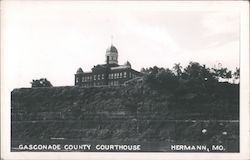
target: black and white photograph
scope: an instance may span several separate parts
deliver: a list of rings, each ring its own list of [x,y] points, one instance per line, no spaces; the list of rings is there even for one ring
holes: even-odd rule
[[[1,140],[2,159],[42,159],[51,158],[41,155],[51,153],[58,155],[52,158],[67,158],[76,155],[86,159],[98,159],[103,154],[104,158],[126,159],[150,159],[149,153],[156,158],[166,159],[171,156],[159,155],[163,153],[177,155],[176,159],[186,159],[180,155],[185,153],[196,159],[205,155],[214,159],[218,154],[229,155],[228,159],[249,159],[249,30],[249,3],[242,1],[123,1],[62,1],[3,1],[1,6]]]

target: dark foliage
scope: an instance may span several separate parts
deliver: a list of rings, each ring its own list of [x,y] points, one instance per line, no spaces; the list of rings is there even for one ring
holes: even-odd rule
[[[213,71],[205,66],[195,62],[191,62],[184,70],[178,63],[174,70],[165,69],[156,67],[143,69],[144,75],[142,83],[135,83],[124,86],[88,87],[90,88],[78,87],[63,87],[25,88],[13,90],[11,95],[12,121],[12,138],[17,140],[24,139],[48,139],[52,137],[62,137],[70,139],[112,139],[124,141],[176,141],[184,143],[190,141],[204,142],[213,144],[226,142],[230,138],[234,144],[238,141],[238,137],[239,103],[239,84],[223,83],[219,82]],[[206,134],[201,133],[203,129],[207,130]],[[231,124],[230,120],[237,120]],[[208,122],[204,122],[204,120],[212,120]],[[222,120],[223,123],[217,122]]]
[[[51,82],[46,79],[46,78],[42,78],[37,80],[32,80],[31,84],[33,88],[34,87],[52,87],[52,84],[50,83]]]

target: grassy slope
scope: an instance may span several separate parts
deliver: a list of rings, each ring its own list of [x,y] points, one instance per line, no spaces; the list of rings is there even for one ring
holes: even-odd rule
[[[145,85],[137,85],[114,87],[82,88],[78,87],[31,88],[16,89],[12,91],[12,137],[14,140],[23,139],[49,139],[52,137],[62,137],[70,139],[112,139],[125,141],[129,140],[144,141],[168,141],[170,140],[183,142],[188,141],[192,141],[208,143],[222,143],[229,139],[234,141],[238,141],[238,123],[230,122],[226,120],[238,120],[238,86],[227,84],[222,84],[215,89],[214,94],[203,92],[198,94],[190,92],[185,93],[183,88],[180,92],[166,92],[153,89]],[[208,131],[205,135],[200,132],[204,127]],[[216,120],[208,122],[202,120]],[[181,121],[183,120],[196,120],[194,121]],[[222,135],[226,131],[228,135]]]

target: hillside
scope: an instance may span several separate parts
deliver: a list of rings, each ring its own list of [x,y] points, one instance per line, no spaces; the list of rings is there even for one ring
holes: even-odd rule
[[[28,88],[14,89],[11,94],[12,126],[12,148],[15,148],[18,143],[33,143],[37,141],[47,143],[59,138],[63,139],[62,141],[76,140],[81,141],[105,142],[128,143],[134,142],[147,143],[153,142],[170,143],[181,143],[224,144],[228,151],[238,151],[238,145],[239,123],[239,85],[226,83],[219,83],[215,86],[197,90],[193,84],[190,89],[188,84],[184,83],[174,90],[166,90],[158,88],[145,83],[139,84],[130,84],[126,86],[111,86],[85,88],[79,87],[59,87],[37,88]],[[205,129],[207,133],[201,133]]]

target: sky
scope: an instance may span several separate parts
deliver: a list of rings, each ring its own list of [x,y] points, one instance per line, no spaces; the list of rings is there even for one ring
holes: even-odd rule
[[[221,63],[223,67],[227,67],[232,70],[239,66],[240,36],[240,15],[237,9],[232,9],[232,5],[228,5],[221,3],[210,2],[206,5],[195,2],[191,3],[155,2],[117,2],[113,1],[107,2],[61,1],[13,1],[4,3],[2,7],[2,21],[1,25],[2,31],[1,38],[2,52],[2,73],[10,88],[30,87],[32,79],[46,78],[55,86],[69,86],[74,85],[74,75],[79,66],[85,71],[90,71],[94,65],[105,63],[105,51],[111,44],[111,36],[113,36],[113,45],[117,48],[119,56],[118,60],[119,64],[124,64],[127,60],[132,64],[132,68],[139,71],[142,68],[157,66],[167,68],[172,68],[175,63],[180,63],[185,68],[191,60],[210,67]]]

